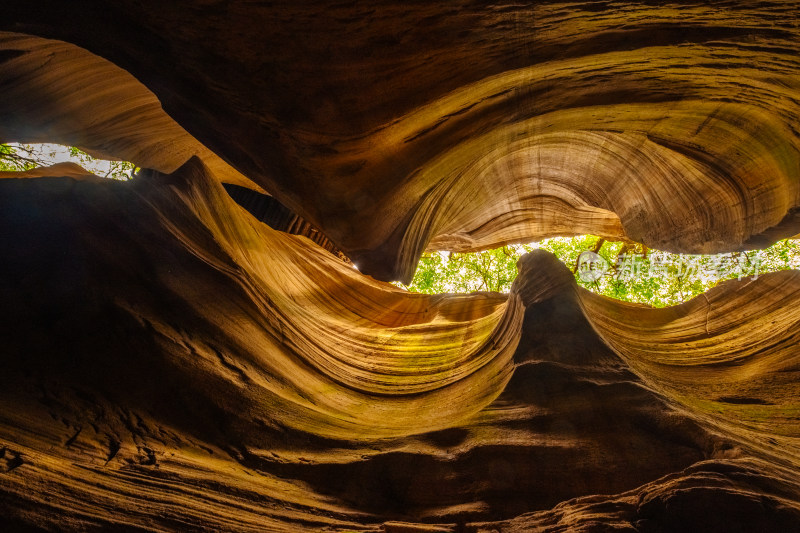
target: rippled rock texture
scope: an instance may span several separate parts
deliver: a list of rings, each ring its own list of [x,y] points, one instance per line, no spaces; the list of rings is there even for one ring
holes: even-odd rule
[[[615,302],[577,288],[568,269],[544,251],[523,256],[511,294],[417,295],[380,281],[409,278],[423,249],[476,250],[522,240],[589,232],[685,252],[730,251],[795,235],[800,176],[800,18],[796,2],[713,2],[670,5],[591,2],[560,4],[378,3],[122,2],[21,2],[4,6],[0,27],[0,141],[64,142],[147,168],[129,183],[104,181],[70,165],[0,176],[0,341],[0,522],[7,530],[188,531],[791,531],[800,529],[800,274],[790,271],[726,283],[683,305],[662,309]],[[258,220],[290,220],[299,236],[274,229]],[[352,258],[359,271],[330,251]]]

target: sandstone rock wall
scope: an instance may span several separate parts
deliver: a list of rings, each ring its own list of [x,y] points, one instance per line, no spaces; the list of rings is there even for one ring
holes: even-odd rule
[[[5,5],[0,23],[0,142],[63,142],[146,168],[131,182],[107,182],[71,165],[0,175],[0,523],[6,530],[177,531],[793,531],[800,527],[798,354],[800,277],[793,271],[728,282],[683,305],[659,310],[612,301],[577,288],[569,270],[544,251],[523,256],[511,294],[412,295],[384,281],[409,278],[423,249],[475,250],[542,237],[590,232],[682,252],[730,251],[798,234],[798,8],[797,2],[573,3],[555,4],[416,3],[80,2],[74,5],[38,0]],[[272,196],[357,264],[359,271],[306,238],[271,229],[234,202],[221,184],[237,184]]]

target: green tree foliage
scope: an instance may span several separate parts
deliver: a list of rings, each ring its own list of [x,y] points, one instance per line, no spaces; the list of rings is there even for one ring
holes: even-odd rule
[[[0,171],[24,171],[43,166],[49,166],[58,162],[71,161],[101,177],[120,180],[128,180],[137,169],[133,163],[123,161],[113,161],[96,159],[78,148],[51,144],[0,144]]]
[[[32,157],[26,156],[27,152],[23,149],[7,144],[0,144],[0,171],[25,171],[40,166]]]
[[[592,291],[621,300],[645,303],[658,307],[678,304],[704,292],[722,280],[757,275],[766,272],[800,267],[800,241],[786,239],[764,250],[734,254],[698,255],[673,254],[647,249],[638,244],[606,241],[595,236],[586,235],[572,238],[554,238],[526,245],[511,245],[476,253],[433,252],[424,254],[419,263],[414,279],[407,289],[414,292],[427,293],[464,293],[476,291],[508,292],[517,273],[515,264],[522,254],[538,248],[552,252],[574,272],[578,284]],[[98,160],[78,148],[49,144],[0,144],[0,170],[23,171],[64,161],[72,161],[101,177],[122,180],[128,180],[137,168],[130,162]],[[586,277],[580,268],[579,257],[589,250],[602,258],[602,275]]]
[[[426,253],[421,259],[412,284],[408,286],[409,291],[429,293],[488,291],[507,292],[516,275],[516,261],[528,248],[521,246],[507,246],[473,254],[441,252]]]
[[[658,307],[678,304],[704,292],[722,280],[754,276],[767,272],[800,267],[800,240],[783,240],[764,250],[729,254],[703,255],[675,254],[647,249],[640,244],[606,241],[595,236],[587,235],[571,238],[554,238],[527,245],[514,245],[472,254],[461,253],[433,252],[424,254],[419,263],[414,279],[407,289],[414,292],[429,293],[487,291],[507,292],[516,274],[516,262],[522,254],[538,248],[552,252],[575,274],[578,284],[597,293],[621,300],[644,303]],[[586,251],[597,253],[601,270],[596,277],[583,275],[578,259]]]

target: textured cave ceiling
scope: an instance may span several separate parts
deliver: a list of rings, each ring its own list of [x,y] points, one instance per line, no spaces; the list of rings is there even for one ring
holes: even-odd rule
[[[384,282],[409,279],[424,249],[471,251],[551,236],[591,233],[679,252],[722,252],[764,245],[800,233],[800,2],[367,2],[85,1],[69,3],[31,0],[2,3],[0,27],[0,142],[59,142],[146,168],[127,184],[103,180],[68,165],[0,175],[0,364],[0,525],[8,530],[145,531],[800,531],[800,273],[791,271],[725,283],[684,305],[661,309],[617,302],[580,290],[568,270],[545,251],[523,256],[511,294],[413,295]],[[342,252],[360,266],[358,272],[329,251]]]

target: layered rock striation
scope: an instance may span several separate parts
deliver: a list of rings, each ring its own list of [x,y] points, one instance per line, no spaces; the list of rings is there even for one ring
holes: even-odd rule
[[[795,270],[726,283],[680,306],[658,309],[608,300],[579,288],[568,269],[544,251],[523,256],[511,294],[413,295],[383,281],[409,278],[424,249],[479,250],[505,243],[589,232],[684,252],[732,251],[796,234],[800,174],[798,27],[795,2],[645,4],[594,2],[519,4],[348,4],[81,2],[80,8],[39,0],[5,6],[0,24],[0,142],[65,142],[145,168],[130,182],[105,181],[72,164],[18,173],[0,173],[0,523],[6,530],[147,531],[791,531],[800,528],[800,361],[798,354],[800,278]]]

